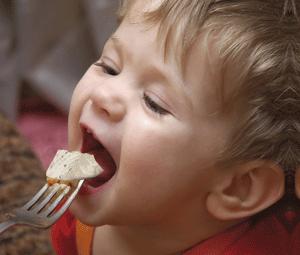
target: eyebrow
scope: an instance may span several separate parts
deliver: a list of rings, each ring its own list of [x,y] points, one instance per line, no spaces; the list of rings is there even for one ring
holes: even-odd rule
[[[110,40],[116,45],[119,47],[123,46],[122,45],[121,40],[119,39],[120,38],[115,35],[113,35],[108,39]]]
[[[163,81],[166,87],[170,88],[170,89],[174,90],[175,93],[182,94],[178,89],[182,89],[186,86],[181,82],[176,81],[173,77],[169,77],[163,72],[161,70],[157,65],[152,65],[146,68],[147,72],[159,78],[155,80],[158,80]],[[112,35],[109,40],[113,43],[112,44],[116,49],[119,54],[123,57],[125,57],[124,51],[126,53],[127,57],[130,56],[129,52],[124,45],[119,37],[115,35]],[[190,103],[189,100],[188,101],[185,95],[184,97],[186,102]]]
[[[178,84],[178,82],[176,82],[172,79],[171,79],[161,71],[159,67],[154,65],[152,65],[146,69],[156,76],[160,78],[158,79],[165,81],[168,85],[172,86],[172,84]],[[128,52],[125,47],[120,38],[114,35],[112,35],[110,39],[116,48],[118,52],[122,54],[123,56],[124,52]],[[131,54],[126,54],[129,55]]]
[[[124,55],[126,54],[123,54],[128,52],[127,48],[119,37],[113,34],[109,39],[108,41],[114,48],[121,57],[124,58],[130,59],[130,54]]]
[[[121,53],[122,57],[124,52],[123,51],[127,52],[126,47],[125,47],[123,42],[122,41],[118,36],[114,35],[112,35],[109,39],[109,40],[116,49],[120,55]]]

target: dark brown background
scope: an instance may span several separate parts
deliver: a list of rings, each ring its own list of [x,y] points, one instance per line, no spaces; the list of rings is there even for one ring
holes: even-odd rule
[[[0,223],[5,219],[5,213],[18,206],[24,205],[32,196],[45,182],[45,177],[44,172],[39,161],[25,141],[17,132],[14,126],[0,114]],[[16,226],[3,233],[0,237],[0,255],[30,255],[39,255],[54,254],[51,248],[48,230],[44,230],[23,226]]]

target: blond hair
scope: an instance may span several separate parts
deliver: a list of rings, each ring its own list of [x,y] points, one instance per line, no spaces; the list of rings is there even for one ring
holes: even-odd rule
[[[255,159],[264,159],[273,161],[281,165],[284,169],[288,178],[293,175],[296,167],[300,165],[300,103],[299,99],[300,91],[300,23],[297,13],[300,7],[292,0],[164,0],[157,9],[144,14],[145,20],[160,25],[160,36],[164,44],[166,55],[171,55],[171,49],[175,49],[181,63],[189,49],[195,42],[201,31],[207,31],[218,35],[215,43],[220,55],[224,71],[231,65],[238,71],[239,75],[238,79],[239,83],[238,89],[231,95],[229,103],[235,107],[238,102],[242,102],[245,107],[233,133],[230,142],[220,157],[220,162],[226,165],[237,162],[249,161]],[[133,5],[135,1],[123,0],[118,16],[122,19]]]

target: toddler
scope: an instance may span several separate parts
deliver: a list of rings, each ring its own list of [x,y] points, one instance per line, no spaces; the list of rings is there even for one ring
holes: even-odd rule
[[[287,102],[296,96],[293,80],[293,47],[289,46],[296,26],[292,21],[297,7],[289,1],[279,0],[130,0],[122,2],[119,12],[120,25],[107,42],[100,59],[89,68],[75,89],[70,107],[69,122],[69,149],[93,154],[104,171],[100,176],[86,181],[68,213],[55,225],[52,231],[54,246],[58,254],[119,254],[123,255],[216,254],[257,254],[240,250],[235,253],[224,253],[233,241],[243,236],[255,215],[278,202],[284,193],[285,173],[294,168],[294,161],[290,159],[294,149],[291,140],[293,115]],[[220,233],[228,233],[226,242]],[[268,237],[257,235],[260,242]]]

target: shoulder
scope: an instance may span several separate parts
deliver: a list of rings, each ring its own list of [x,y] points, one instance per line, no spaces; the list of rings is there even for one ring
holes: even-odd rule
[[[269,254],[276,255],[284,255],[289,254],[286,248],[288,247],[288,237],[286,229],[274,215],[272,215],[259,220],[258,222],[246,221],[229,229],[224,232],[198,244],[183,254],[186,255],[203,255],[207,254],[224,255],[238,255],[242,254],[261,255]]]

